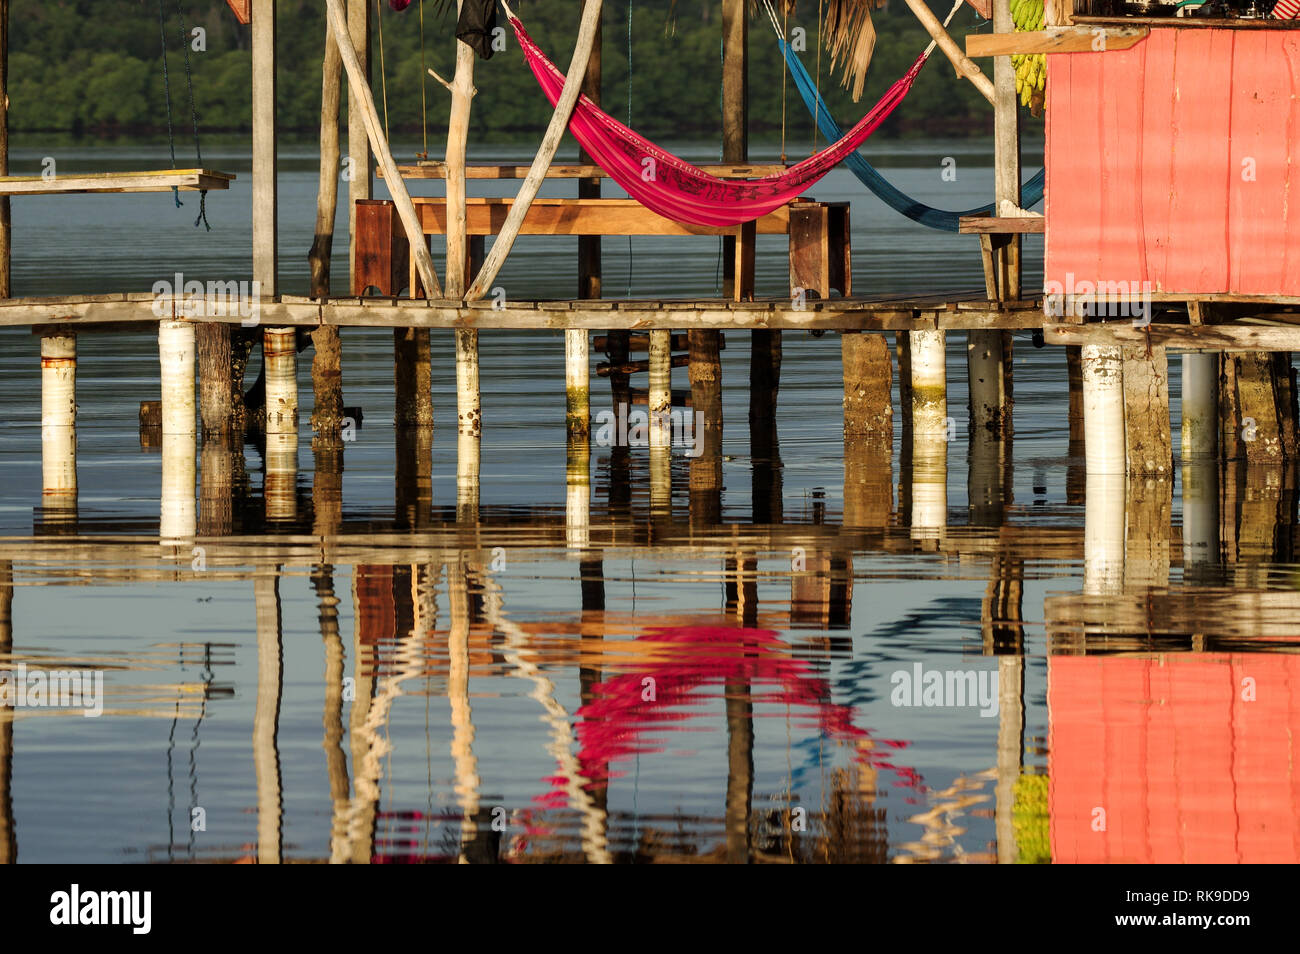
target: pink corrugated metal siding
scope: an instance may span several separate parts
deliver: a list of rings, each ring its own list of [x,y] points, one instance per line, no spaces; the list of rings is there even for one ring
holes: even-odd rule
[[[1155,28],[1148,38],[1125,52],[1052,54],[1048,58],[1046,156],[1047,175],[1045,280],[1067,284],[1067,275],[1091,282],[1151,282],[1153,292],[1300,295],[1300,194],[1300,173],[1292,156],[1300,142],[1300,35],[1293,31]],[[1242,175],[1252,159],[1254,181]]]

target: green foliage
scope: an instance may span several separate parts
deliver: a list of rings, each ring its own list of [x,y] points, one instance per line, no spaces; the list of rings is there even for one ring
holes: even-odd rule
[[[157,0],[53,0],[12,5],[11,13],[10,120],[12,129],[84,133],[157,132],[167,128]],[[632,0],[631,123],[641,133],[667,139],[716,137],[720,130],[720,12],[716,0]],[[432,153],[439,154],[448,111],[448,94],[422,67],[429,66],[448,78],[454,67],[454,13],[437,14],[435,0],[424,0],[425,48],[422,65],[419,0],[399,15],[383,4],[383,66],[381,79],[379,29],[372,31],[373,89],[382,116],[386,95],[389,132],[409,138],[423,129],[422,88]],[[239,25],[223,0],[181,0],[187,31],[200,26],[206,31],[206,52],[189,52],[202,131],[247,131],[250,127],[250,29]],[[282,0],[278,3],[279,119],[283,130],[314,134],[319,122],[320,68],[325,35],[324,4],[315,0]],[[507,50],[477,64],[471,143],[537,136],[551,113],[507,27]],[[991,112],[969,84],[957,79],[938,53],[881,134],[987,134]],[[874,12],[878,40],[863,102],[853,103],[821,51],[820,85],[834,115],[847,127],[909,66],[928,38],[903,4]],[[750,25],[750,127],[754,138],[780,136],[784,69],[768,21],[760,15]],[[604,108],[623,121],[628,119],[628,0],[605,0],[602,97]],[[575,0],[533,0],[517,5],[532,35],[562,69],[567,65],[581,8]],[[174,120],[187,133],[190,121],[180,21],[175,0],[163,0]],[[813,125],[791,83],[784,82],[786,139],[794,156],[813,146]],[[806,65],[818,75],[816,7],[806,3],[789,24],[807,29]],[[973,25],[979,18],[965,9],[955,22]]]

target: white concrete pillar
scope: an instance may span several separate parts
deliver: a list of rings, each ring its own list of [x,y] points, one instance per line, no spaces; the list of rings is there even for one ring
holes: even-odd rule
[[[1182,393],[1181,457],[1185,461],[1195,459],[1216,457],[1219,444],[1218,435],[1218,400],[1219,354],[1214,351],[1182,354]]]
[[[76,338],[74,334],[45,336],[41,338],[42,452],[42,507],[44,511],[77,511],[76,438]]]
[[[1124,418],[1123,363],[1120,348],[1086,345],[1081,348],[1085,451],[1085,466],[1087,474],[1126,474],[1126,452]]]

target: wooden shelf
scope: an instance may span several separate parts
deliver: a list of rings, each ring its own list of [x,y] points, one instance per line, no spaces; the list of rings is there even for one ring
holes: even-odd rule
[[[165,192],[175,188],[183,191],[226,190],[236,175],[204,169],[173,170],[87,174],[65,174],[47,178],[43,176],[16,176],[0,177],[0,195],[48,195],[61,194]]]

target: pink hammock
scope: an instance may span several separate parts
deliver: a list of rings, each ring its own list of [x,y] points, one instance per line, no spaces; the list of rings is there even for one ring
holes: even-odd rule
[[[837,142],[777,175],[753,180],[727,180],[716,178],[655,145],[598,108],[589,98],[581,96],[567,127],[596,163],[638,202],[665,217],[680,222],[709,227],[729,227],[756,219],[793,200],[867,140],[904,99],[928,56],[929,50],[921,54],[907,73],[887,90],[871,110]],[[562,93],[565,77],[536,45],[513,13],[509,18],[529,65],[553,107]]]

